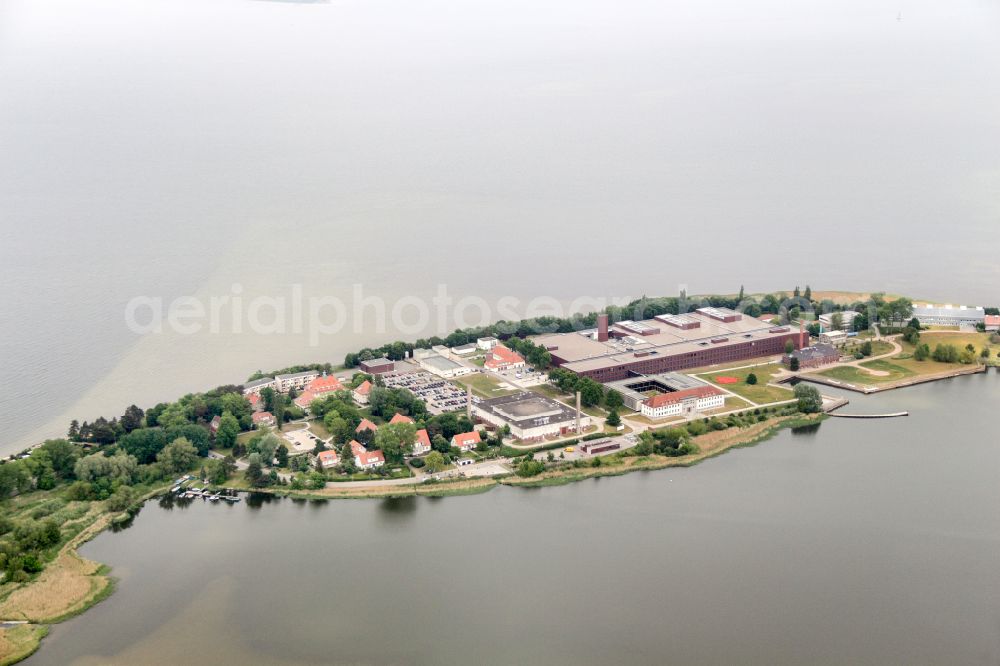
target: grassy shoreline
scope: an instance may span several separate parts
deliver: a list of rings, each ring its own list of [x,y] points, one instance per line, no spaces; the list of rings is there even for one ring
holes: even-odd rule
[[[111,567],[82,557],[76,549],[97,536],[121,518],[135,513],[144,502],[167,491],[171,487],[167,484],[152,489],[143,495],[125,512],[111,512],[101,507],[87,513],[88,522],[78,533],[61,546],[54,560],[34,579],[18,585],[5,593],[0,602],[0,620],[25,623],[0,629],[0,666],[8,666],[26,658],[35,652],[52,625],[79,615],[112,595],[115,588],[115,580],[110,575]]]
[[[28,657],[36,651],[51,625],[76,616],[112,595],[115,585],[109,567],[83,558],[76,549],[102,532],[120,517],[133,512],[147,500],[165,493],[170,486],[162,486],[152,490],[141,497],[129,512],[115,513],[97,510],[89,524],[61,548],[57,557],[39,577],[12,590],[0,602],[0,617],[10,620],[23,620],[26,624],[0,629],[0,666],[8,666]],[[708,433],[693,439],[699,447],[698,453],[676,458],[654,455],[631,458],[613,454],[599,457],[603,460],[618,460],[598,467],[572,468],[547,471],[536,477],[521,478],[513,475],[475,478],[427,484],[409,484],[386,487],[325,488],[320,490],[292,490],[269,488],[256,491],[294,499],[381,499],[414,496],[437,497],[459,496],[485,493],[501,485],[528,488],[560,485],[597,478],[675,467],[689,467],[733,449],[751,446],[770,438],[783,429],[820,423],[826,415],[782,417],[744,428]],[[86,581],[86,592],[81,592],[81,581]],[[26,610],[17,606],[28,603]]]
[[[671,457],[653,454],[647,456],[621,457],[616,454],[601,456],[602,460],[617,458],[620,462],[597,467],[567,468],[547,471],[535,477],[507,477],[501,480],[500,484],[517,487],[541,487],[562,485],[594,478],[620,476],[634,472],[659,470],[674,467],[690,467],[733,449],[753,446],[772,437],[784,429],[819,424],[828,417],[822,414],[810,416],[788,416],[741,429],[735,432],[710,433],[694,438],[693,442],[699,446],[698,452],[687,456]]]

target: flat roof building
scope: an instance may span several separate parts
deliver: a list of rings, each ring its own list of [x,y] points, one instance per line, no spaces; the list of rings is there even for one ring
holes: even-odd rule
[[[245,396],[254,395],[259,395],[264,388],[276,388],[277,384],[274,377],[265,377],[244,384],[243,393]]]
[[[822,332],[819,336],[820,343],[834,345],[839,345],[845,343],[848,339],[847,333],[843,330],[830,330]]]
[[[300,372],[276,375],[274,379],[276,391],[287,392],[293,388],[298,389],[303,388],[315,379],[320,376],[320,372],[315,370],[309,370]]]
[[[444,378],[452,378],[472,373],[473,369],[456,362],[438,354],[431,354],[424,357],[419,360],[420,366],[429,372]]]
[[[523,441],[534,441],[549,437],[576,432],[577,418],[576,410],[540,394],[525,391],[510,395],[486,400],[474,401],[472,406],[473,416],[479,420],[497,427],[508,426],[513,436]],[[591,423],[590,416],[580,413],[580,428],[588,427]]]
[[[604,341],[576,333],[560,333],[537,336],[533,341],[549,350],[554,365],[604,383],[642,375],[660,373],[785,353],[786,343],[790,341],[795,349],[808,345],[808,334],[788,326],[776,326],[725,308],[703,308],[694,312],[678,315],[676,320],[653,319],[641,322],[630,322],[628,327],[613,326],[608,340]]]
[[[625,406],[632,410],[637,412],[641,411],[641,404],[654,395],[681,391],[706,386],[705,382],[689,376],[673,372],[648,375],[642,375],[623,380],[611,382],[606,385],[608,389],[616,391],[622,395]]]
[[[608,383],[607,388],[616,391],[622,395],[625,406],[652,419],[657,419],[685,414],[689,415],[725,406],[725,394],[717,388],[693,377],[677,373],[670,372],[635,377]]]
[[[711,385],[705,384],[701,386],[673,392],[655,394],[641,403],[639,412],[644,416],[653,420],[679,416],[683,416],[690,419],[703,412],[724,407],[725,403],[725,394],[719,389]]]
[[[486,337],[482,337],[477,339],[476,344],[479,349],[486,351],[488,351],[498,344],[499,344],[499,340],[496,337],[488,336]]]
[[[984,323],[986,315],[983,307],[954,306],[950,304],[940,305],[925,304],[913,306],[913,315],[923,326],[934,325],[974,325]]]
[[[833,320],[835,315],[840,315],[841,323],[839,329],[846,331],[851,329],[853,324],[854,319],[858,316],[858,312],[851,310],[846,310],[842,311],[826,313],[819,316],[819,321],[825,330],[833,329]]]
[[[359,362],[359,365],[362,371],[371,374],[381,374],[394,371],[395,365],[393,361],[384,357],[373,359]]]

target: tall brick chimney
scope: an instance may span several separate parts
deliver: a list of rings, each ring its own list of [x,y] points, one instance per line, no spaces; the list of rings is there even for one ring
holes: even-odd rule
[[[609,320],[608,314],[602,313],[597,315],[597,341],[604,342],[608,341],[609,336],[608,332]]]
[[[581,412],[581,392],[577,390],[576,395],[576,435],[582,435]]]
[[[472,413],[472,390],[471,386],[467,386],[466,401],[466,415],[469,421],[474,423]]]
[[[800,320],[800,325],[799,348],[803,349],[809,346],[808,344],[809,340],[808,334],[805,329],[804,321]]]

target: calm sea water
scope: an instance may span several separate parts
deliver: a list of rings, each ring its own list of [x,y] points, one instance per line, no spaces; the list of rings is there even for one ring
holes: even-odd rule
[[[696,466],[533,490],[501,488],[480,496],[319,502],[280,500],[223,506],[198,501],[184,508],[148,504],[128,530],[101,535],[82,549],[83,555],[111,565],[120,582],[112,598],[53,630],[29,665],[202,663],[225,664],[805,664],[996,664],[1000,659],[1000,448],[992,434],[1000,396],[1000,374],[993,372],[871,397],[855,397],[849,409],[860,414],[910,409],[911,417],[878,421],[829,420],[810,433],[785,432],[755,448],[736,450]]]
[[[726,291],[786,289],[809,282],[814,288],[901,291],[917,297],[990,304],[998,300],[1000,105],[998,5],[986,1],[654,2],[335,1],[304,3],[233,0],[7,0],[0,4],[0,273],[0,453],[63,431],[70,418],[90,419],[243,378],[253,371],[308,361],[340,360],[348,349],[398,336],[365,323],[311,346],[305,333],[263,334],[135,335],[124,326],[124,307],[132,297],[225,296],[238,283],[246,296],[282,296],[299,283],[305,293],[346,296],[354,283],[389,301],[403,295],[429,296],[442,283],[456,296],[601,297]]]

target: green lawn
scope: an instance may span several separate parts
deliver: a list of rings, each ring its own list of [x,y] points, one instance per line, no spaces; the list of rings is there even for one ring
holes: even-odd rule
[[[760,405],[789,400],[794,396],[791,389],[778,386],[771,386],[767,383],[781,370],[781,366],[775,363],[750,368],[723,370],[701,375],[702,378],[751,402]],[[734,384],[722,384],[717,381],[717,377],[734,377],[739,380]],[[751,385],[746,383],[747,376],[751,373],[755,374],[758,380],[757,384]]]
[[[932,351],[937,344],[952,344],[962,351],[968,344],[972,344],[978,354],[983,347],[991,348],[991,356],[995,357],[1000,351],[1000,345],[990,343],[991,334],[978,332],[946,333],[921,332],[919,343],[927,343]],[[906,351],[912,353],[913,347],[905,343],[901,343]]]
[[[310,432],[324,440],[329,438],[330,434],[322,421],[318,420],[313,420],[309,422],[309,428]]]
[[[871,340],[872,350],[871,356],[879,356],[891,352],[894,348],[891,343],[879,340]],[[847,355],[853,355],[860,350],[860,348],[864,341],[854,338],[842,347],[842,354]]]
[[[473,389],[473,393],[481,397],[488,398],[498,397],[512,394],[517,391],[500,388],[500,381],[490,375],[478,373],[473,374],[460,377],[456,380],[464,386],[469,386]]]
[[[860,385],[870,385],[894,382],[910,377],[917,374],[895,360],[879,360],[864,362],[861,366],[881,374],[873,374],[865,371],[864,369],[852,366],[843,366],[831,368],[817,374],[840,381]]]
[[[237,435],[237,442],[246,446],[252,438],[260,432],[258,431],[251,430],[242,432]]]
[[[708,411],[704,413],[711,415],[713,414],[726,412],[741,409],[751,408],[753,406],[748,402],[741,398],[733,396],[727,396],[723,407]],[[790,396],[785,399],[790,399]]]

